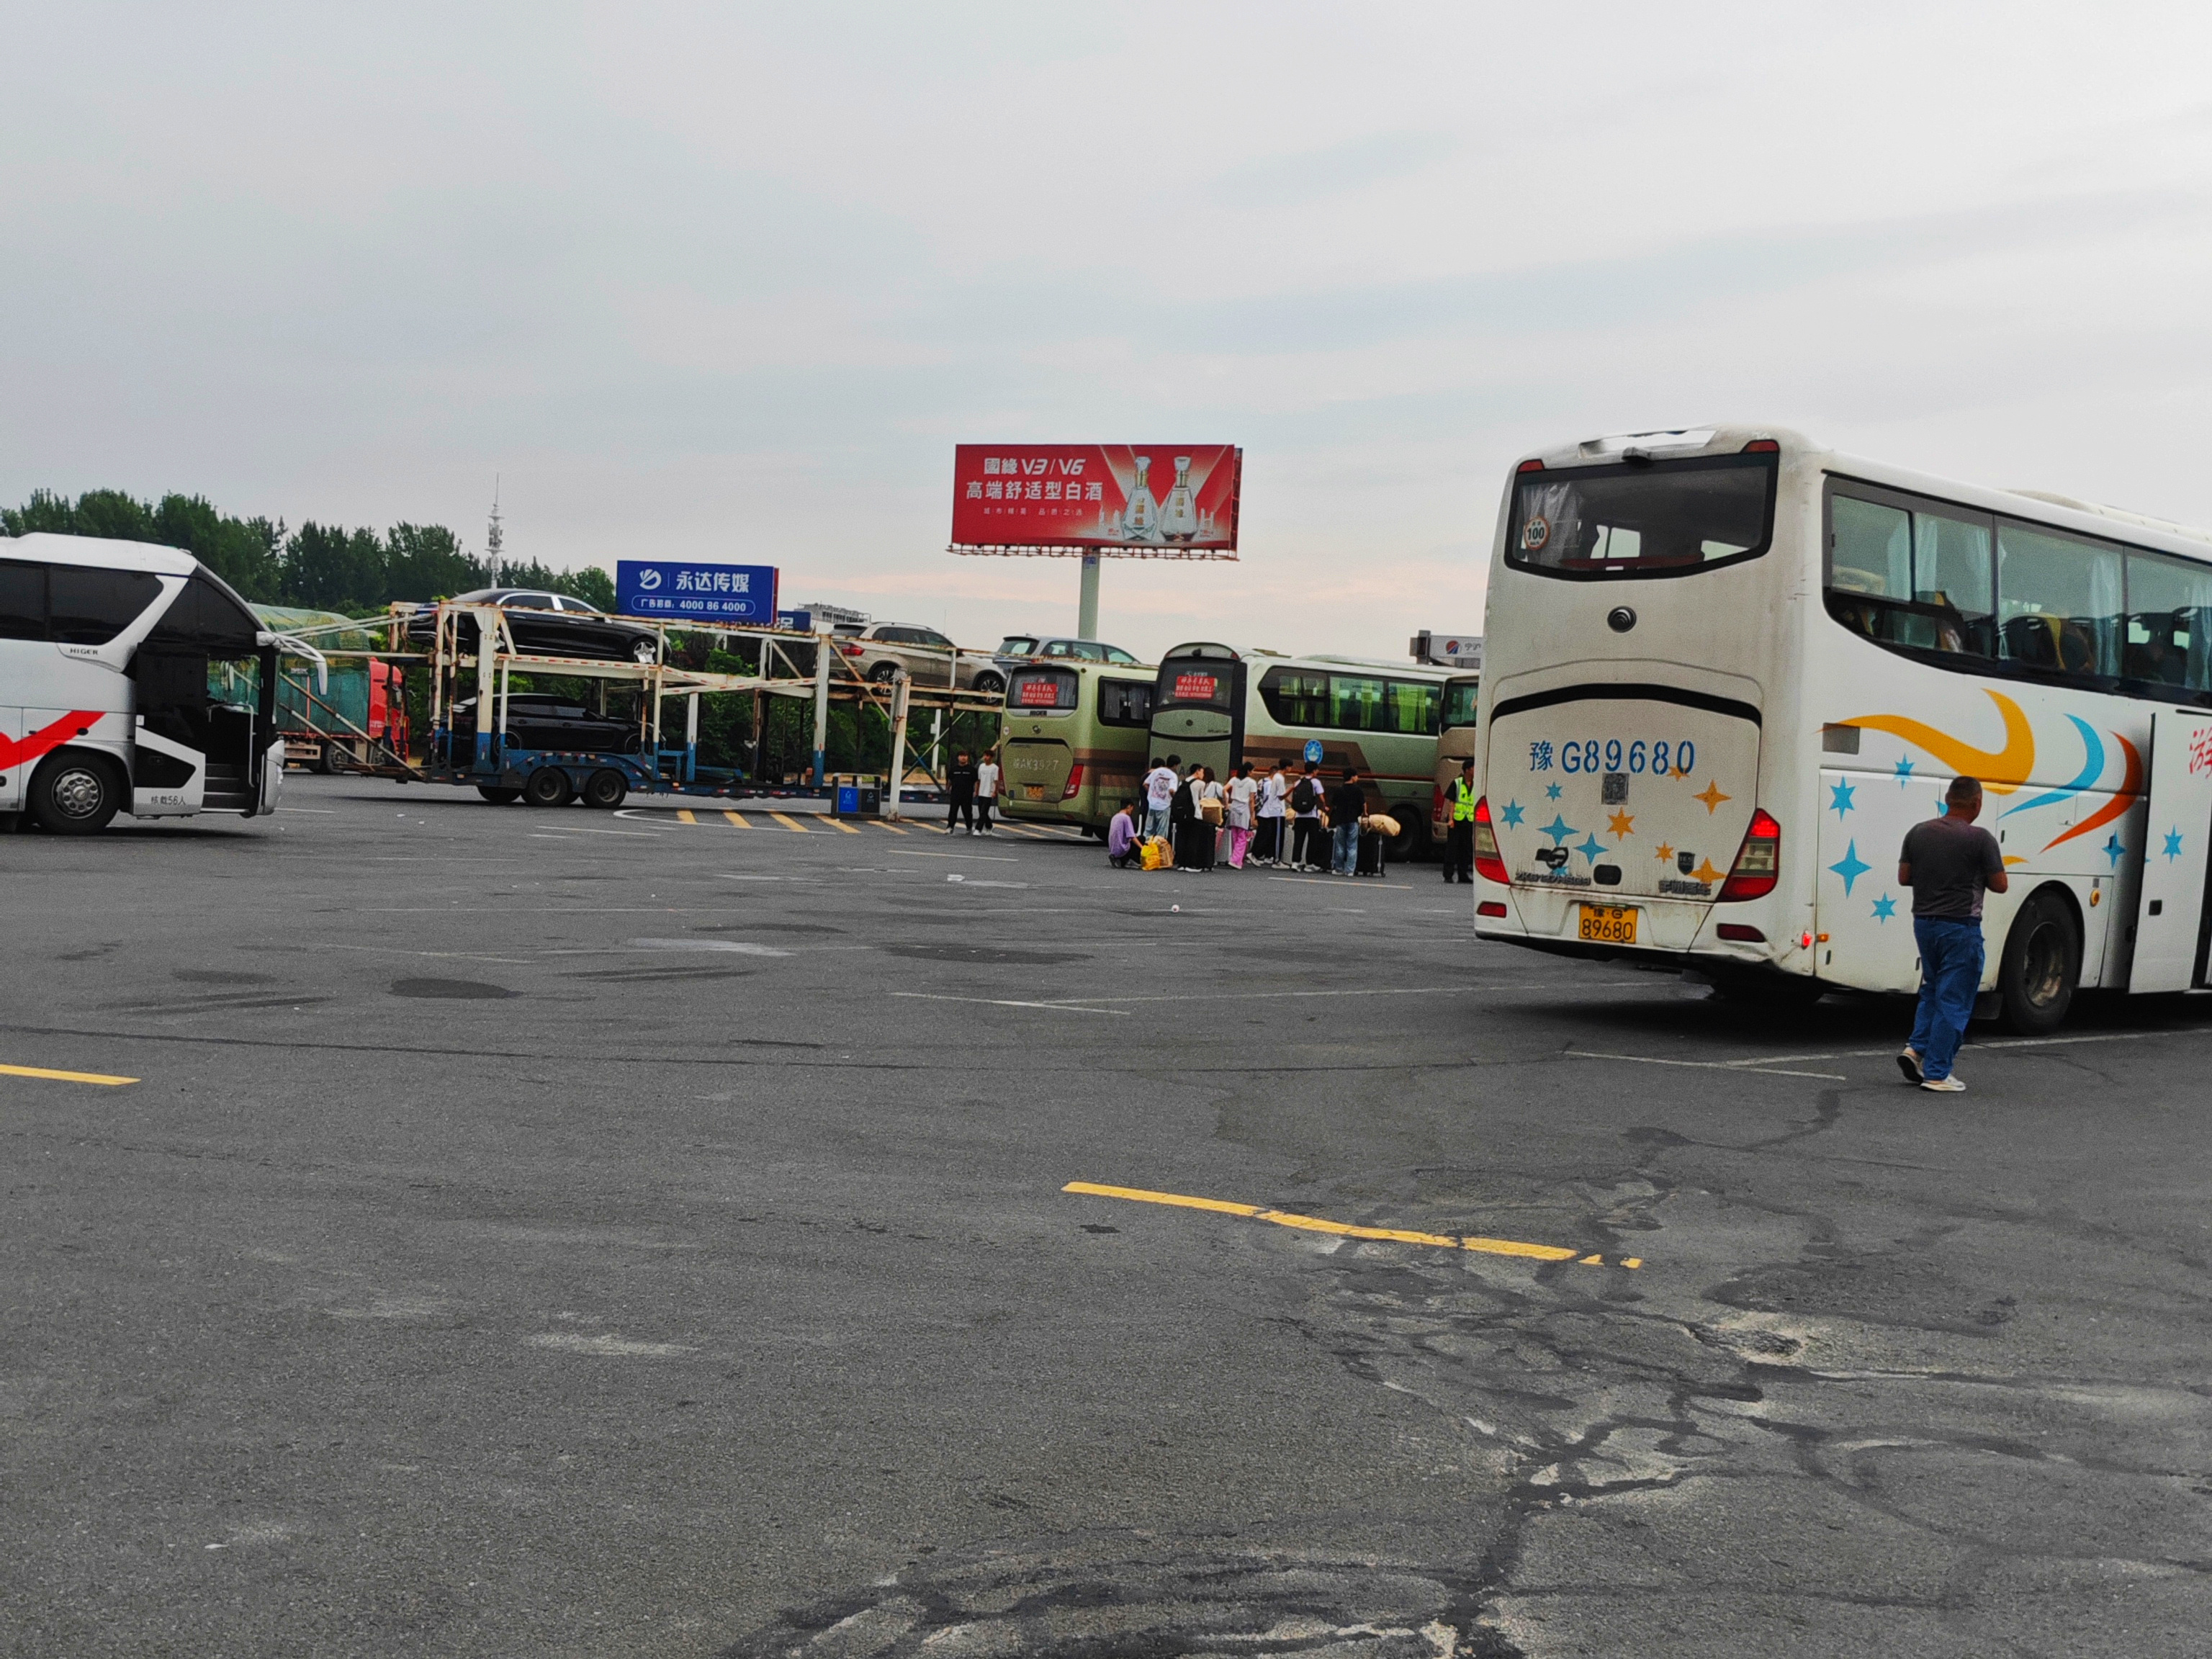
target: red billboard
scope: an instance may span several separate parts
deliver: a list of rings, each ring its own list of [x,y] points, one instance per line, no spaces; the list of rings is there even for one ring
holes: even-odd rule
[[[1228,445],[1109,445],[963,444],[957,447],[952,543],[967,548],[1097,548],[1170,557],[1179,553],[1232,556],[1237,544],[1242,449]]]

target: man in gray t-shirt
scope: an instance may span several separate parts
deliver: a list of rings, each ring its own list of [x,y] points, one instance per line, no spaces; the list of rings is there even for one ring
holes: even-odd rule
[[[1898,880],[1913,890],[1913,927],[1921,957],[1922,982],[1912,1036],[1897,1060],[1906,1079],[1934,1091],[1959,1092],[1966,1086],[1952,1074],[1952,1064],[1972,1015],[1985,961],[1980,923],[1985,891],[2005,892],[2009,885],[1998,842],[1988,831],[1974,825],[1984,799],[1979,781],[1964,776],[1954,779],[1947,790],[1945,815],[1917,824],[1907,832],[1901,851]]]

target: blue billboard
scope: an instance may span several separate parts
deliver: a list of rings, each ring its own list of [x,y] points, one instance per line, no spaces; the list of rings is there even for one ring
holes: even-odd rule
[[[617,611],[623,614],[656,620],[694,621],[704,623],[769,625],[775,619],[779,572],[775,567],[709,564],[690,561],[624,561],[617,564]]]

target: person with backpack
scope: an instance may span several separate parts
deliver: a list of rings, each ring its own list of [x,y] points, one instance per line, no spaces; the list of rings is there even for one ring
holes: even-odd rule
[[[1358,783],[1357,768],[1345,768],[1340,781],[1328,790],[1327,802],[1333,845],[1332,873],[1352,877],[1357,872],[1362,819],[1367,811],[1365,793]]]
[[[946,777],[948,811],[946,834],[952,834],[964,817],[968,834],[975,835],[974,806],[978,772],[968,750],[958,750]]]
[[[1302,872],[1320,872],[1324,866],[1322,810],[1326,799],[1317,763],[1309,761],[1291,790],[1287,800],[1294,831],[1292,867]]]
[[[1252,861],[1261,866],[1273,866],[1282,862],[1288,850],[1284,844],[1283,832],[1286,820],[1285,803],[1290,787],[1284,763],[1279,758],[1273,762],[1269,774],[1261,787],[1257,811],[1257,829]]]

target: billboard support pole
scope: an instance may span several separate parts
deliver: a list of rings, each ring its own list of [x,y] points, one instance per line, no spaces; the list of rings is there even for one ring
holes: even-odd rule
[[[826,744],[830,683],[830,635],[821,632],[817,637],[812,757],[812,784],[818,788],[823,785],[826,774]]]
[[[905,763],[909,706],[908,678],[902,674],[895,680],[892,695],[892,730],[890,777],[887,791],[879,806],[882,817],[895,820],[901,817],[900,802]]]
[[[1101,557],[1096,550],[1085,550],[1082,555],[1077,636],[1084,641],[1098,638],[1098,608]]]

